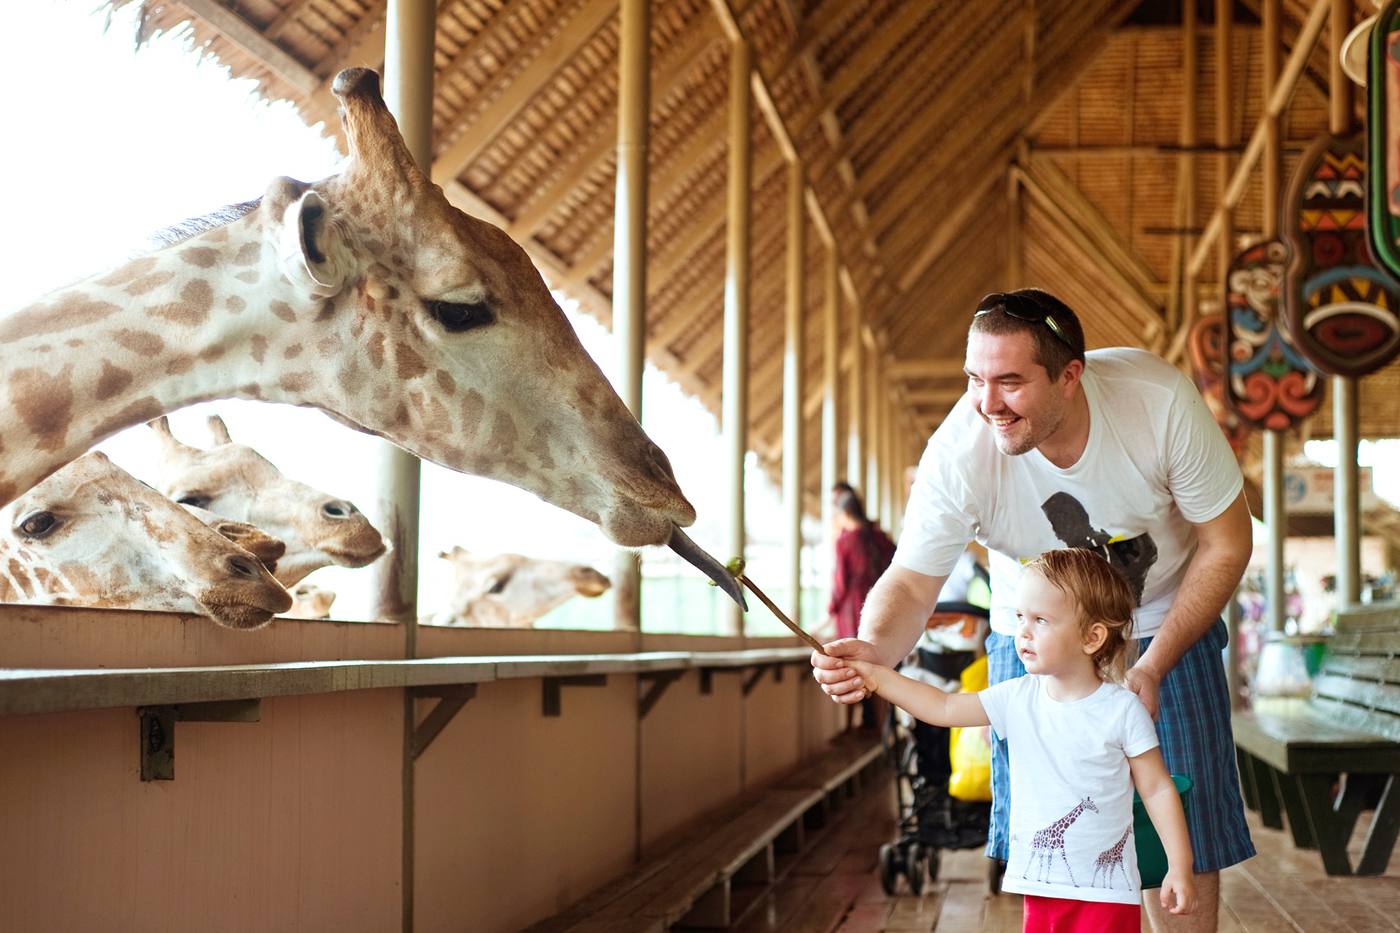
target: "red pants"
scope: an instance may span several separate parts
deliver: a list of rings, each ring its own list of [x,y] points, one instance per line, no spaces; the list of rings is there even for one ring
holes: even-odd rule
[[[1084,901],[1031,895],[1024,895],[1024,933],[1140,933],[1140,905]]]

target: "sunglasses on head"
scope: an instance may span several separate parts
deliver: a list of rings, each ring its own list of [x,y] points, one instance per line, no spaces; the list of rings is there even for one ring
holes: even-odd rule
[[[982,298],[974,313],[974,318],[1000,308],[1008,315],[1017,319],[1033,323],[1044,323],[1054,336],[1073,350],[1074,348],[1069,338],[1063,331],[1052,315],[1052,310],[1029,295],[1014,293],[991,293]]]

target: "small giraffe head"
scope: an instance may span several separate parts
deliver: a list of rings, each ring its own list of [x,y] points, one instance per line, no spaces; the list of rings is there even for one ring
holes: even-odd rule
[[[668,544],[737,595],[732,579],[678,531],[694,522],[694,510],[679,488],[666,455],[650,440],[587,353],[524,250],[497,227],[461,212],[415,165],[380,94],[378,75],[364,68],[341,71],[333,84],[346,130],[350,158],[341,174],[310,185],[283,178],[273,182],[251,220],[263,230],[263,254],[275,254],[286,294],[271,310],[288,323],[296,345],[272,334],[278,359],[307,360],[300,370],[255,387],[258,397],[317,406],[353,427],[389,438],[412,453],[455,470],[503,480],[596,523],[613,541],[626,546]]]
[[[103,454],[94,451],[66,465],[0,511],[0,566],[16,593],[14,601],[182,612],[205,615],[230,628],[256,628],[291,606],[291,596],[252,555],[202,523],[199,519],[111,463]],[[38,590],[20,583],[27,578]]]
[[[291,591],[294,602],[292,608],[283,615],[287,618],[313,620],[328,619],[337,594],[333,591],[321,587],[313,583],[303,582],[296,585]]]
[[[1092,812],[1098,813],[1099,809],[1093,801],[1091,797],[1084,797],[1081,803],[1081,807]]]
[[[379,557],[387,550],[383,537],[353,504],[285,477],[275,466],[251,448],[234,443],[222,418],[211,416],[208,423],[216,445],[207,450],[185,445],[174,437],[164,416],[149,423],[161,443],[160,489],[179,503],[205,509],[219,516],[250,524],[286,542],[286,553],[278,563],[277,578],[285,586],[291,586],[316,569],[332,565],[362,568]]]
[[[535,559],[516,554],[477,556],[458,546],[438,555],[451,563],[454,580],[454,593],[450,608],[456,619],[467,624],[509,627],[529,627],[547,613],[575,596],[598,597],[612,586],[609,578],[591,567],[559,561]]]

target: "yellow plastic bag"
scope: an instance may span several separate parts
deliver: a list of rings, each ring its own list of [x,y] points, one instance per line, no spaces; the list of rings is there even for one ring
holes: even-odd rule
[[[949,793],[953,798],[968,802],[989,802],[991,798],[991,752],[988,733],[989,727],[951,728],[950,747],[952,770],[949,785]],[[982,656],[966,668],[960,676],[962,693],[975,693],[988,687],[987,659]]]

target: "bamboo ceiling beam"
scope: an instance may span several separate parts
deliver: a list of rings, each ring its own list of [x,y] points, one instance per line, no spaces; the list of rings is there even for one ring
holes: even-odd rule
[[[794,137],[801,138],[827,111],[832,110],[869,79],[874,70],[891,55],[917,25],[930,15],[931,6],[921,3],[903,3],[897,5],[896,9],[852,55],[836,75],[828,82],[824,98],[802,113],[793,123]]]
[[[276,41],[285,31],[300,15],[307,8],[311,5],[312,0],[294,0],[278,13],[267,25],[262,31],[265,38]]]
[[[508,231],[514,236],[531,235],[538,231],[559,206],[562,199],[601,165],[615,149],[616,114],[610,110],[608,116],[597,123],[587,144],[567,150],[568,167],[532,192],[529,200],[516,215]],[[703,16],[698,23],[689,24],[681,40],[666,52],[652,76],[652,96],[659,103],[663,103],[682,86],[703,57],[711,50],[721,37],[713,20]],[[706,145],[722,146],[722,136],[713,130],[707,134],[698,131]],[[707,127],[723,118],[718,108],[706,121]],[[664,190],[664,186],[654,185],[657,190]]]
[[[888,372],[891,379],[909,381],[932,379],[949,379],[966,380],[966,373],[964,368],[965,362],[962,358],[939,357],[920,359],[896,359],[889,363]]]
[[[1269,97],[1265,110],[1255,128],[1244,153],[1231,176],[1224,200],[1215,210],[1189,259],[1188,270],[1194,273],[1201,272],[1222,229],[1225,211],[1235,208],[1244,195],[1251,172],[1263,153],[1267,119],[1281,115],[1291,98],[1300,76],[1327,20],[1331,0],[1316,0],[1285,65],[1279,80]],[[1179,358],[1179,349],[1172,358]]]
[[[785,53],[784,58],[774,70],[772,76],[775,81],[781,80],[794,66],[806,57],[815,53],[817,47],[835,23],[840,21],[864,0],[827,0],[810,15],[797,24],[794,42]]]
[[[909,390],[906,394],[906,400],[910,406],[920,408],[950,406],[958,401],[967,392],[966,385],[956,388],[925,390]]]
[[[266,36],[255,26],[233,10],[214,0],[182,0],[181,5],[229,42],[261,64],[304,96],[309,97],[315,94],[322,82],[317,74]]]
[[[959,203],[942,219],[926,241],[926,244],[910,265],[901,272],[897,285],[901,293],[908,291],[930,263],[945,251],[955,237],[975,214],[988,193],[1001,181],[1000,173],[992,171],[989,165],[973,188],[967,191]],[[1003,152],[1009,159],[1009,149]]]
[[[502,128],[509,124],[545,86],[554,75],[582,49],[617,12],[616,0],[584,0],[574,13],[518,73],[501,72],[493,83],[504,87],[483,108],[454,127],[456,138],[435,160],[432,171],[433,181],[441,185],[456,178],[486,150]]]
[[[338,72],[347,65],[371,63],[377,67],[383,62],[386,39],[386,5],[384,0],[370,4],[370,9],[341,38],[334,48],[317,63],[314,70],[324,83],[314,98],[329,102],[329,111],[334,117],[337,104],[330,92],[330,85]]]

